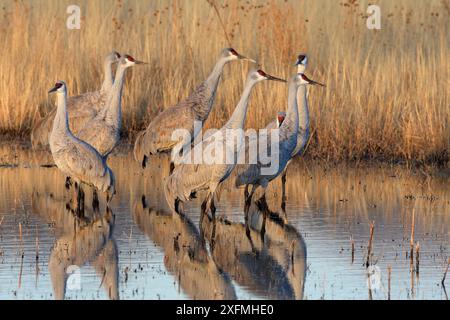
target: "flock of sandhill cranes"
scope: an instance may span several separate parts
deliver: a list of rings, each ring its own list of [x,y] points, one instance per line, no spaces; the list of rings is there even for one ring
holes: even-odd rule
[[[227,136],[231,129],[244,129],[249,99],[253,88],[257,83],[266,80],[286,82],[287,81],[268,74],[260,69],[253,69],[248,74],[241,97],[231,117],[221,129],[210,135],[206,135],[199,143],[204,151],[221,140],[224,154],[231,153],[236,160],[243,152],[247,153],[258,144],[261,152],[278,158],[278,168],[269,175],[264,172],[262,162],[243,164],[229,163],[225,161],[213,164],[184,161],[176,165],[172,162],[169,176],[164,185],[165,196],[170,208],[176,213],[183,215],[183,203],[195,198],[198,191],[208,191],[201,207],[201,226],[204,215],[209,211],[215,222],[215,203],[219,186],[236,170],[235,186],[245,186],[245,217],[248,221],[248,210],[257,187],[263,188],[263,193],[257,204],[264,215],[273,214],[268,207],[264,193],[269,183],[282,174],[282,207],[284,213],[286,172],[288,165],[292,158],[304,152],[309,136],[309,117],[306,85],[323,85],[308,78],[304,73],[308,60],[305,55],[299,55],[296,62],[297,72],[288,81],[288,105],[286,112],[279,112],[274,120],[265,127],[270,131],[278,128],[278,148],[272,151],[270,138],[262,147],[257,138],[249,139],[240,136],[236,144],[231,144]],[[129,55],[121,55],[114,51],[106,56],[104,62],[104,79],[101,90],[67,98],[67,84],[59,80],[49,92],[57,92],[57,107],[44,118],[39,121],[33,129],[31,137],[33,148],[49,146],[56,165],[67,177],[66,186],[70,188],[73,181],[78,210],[84,208],[84,195],[81,185],[86,184],[94,187],[94,203],[98,203],[96,190],[106,193],[108,206],[115,192],[115,180],[113,172],[107,164],[107,157],[117,145],[120,139],[122,112],[121,100],[125,74],[128,68],[145,63],[135,59]],[[255,61],[240,54],[230,47],[222,50],[211,73],[188,98],[174,106],[166,108],[150,122],[147,128],[138,134],[133,151],[135,159],[145,168],[152,155],[168,152],[179,156],[184,148],[193,144],[200,131],[195,125],[197,121],[203,125],[212,110],[219,82],[225,65],[233,60],[244,60]],[[183,129],[190,134],[179,140],[173,140],[173,131]],[[195,146],[185,154],[181,154],[182,159],[191,159]],[[118,63],[114,79],[112,75],[112,65]],[[286,222],[286,213],[280,218]]]

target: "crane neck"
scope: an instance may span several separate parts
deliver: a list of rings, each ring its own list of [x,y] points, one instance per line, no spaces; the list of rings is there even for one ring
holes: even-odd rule
[[[305,72],[306,66],[302,64],[298,64],[297,67],[297,73],[299,73],[303,74]]]
[[[112,71],[112,63],[109,61],[105,61],[104,64],[104,79],[102,84],[101,91],[105,92],[109,92],[111,89],[114,81]]]
[[[297,136],[299,128],[299,118],[297,98],[297,92],[301,86],[304,88],[306,87],[303,85],[298,86],[295,81],[295,78],[290,80],[288,92],[288,106],[285,120],[283,122],[280,128],[280,141],[285,139],[289,140],[293,139],[293,143],[292,148],[294,148],[297,140]]]
[[[296,146],[292,154],[294,156],[303,152],[306,145],[308,141],[310,132],[310,122],[308,105],[307,96],[307,85],[301,85],[297,92],[297,99],[300,103],[299,108],[299,122],[297,142]]]
[[[65,135],[70,134],[70,130],[69,125],[67,109],[67,92],[66,91],[62,92],[57,92],[57,110],[53,125],[52,135],[56,134],[56,136]]]
[[[125,74],[126,70],[128,66],[120,64],[118,68],[117,68],[115,80],[110,91],[108,95],[107,101],[104,107],[100,113],[99,112],[99,117],[109,123],[120,127],[122,116],[122,111],[121,104],[123,89]]]
[[[208,77],[207,76],[206,82],[212,86],[216,85],[216,87],[219,80],[223,72],[223,69],[228,60],[221,58],[216,63],[212,71]]]
[[[243,92],[239,101],[232,115],[228,121],[225,125],[225,128],[230,129],[236,129],[243,128],[245,122],[250,95],[253,88],[257,81],[251,80],[252,79],[247,79]]]
[[[200,121],[205,121],[209,115],[213,105],[215,98],[219,81],[223,72],[223,68],[227,62],[225,59],[219,59],[216,63],[212,71],[205,81],[198,87],[196,91],[191,97],[191,99],[195,97],[197,101],[193,104],[193,108],[197,116]],[[202,97],[200,101],[198,101],[198,96]]]
[[[298,88],[297,93],[297,101],[299,104],[299,129],[300,129],[304,131],[309,131],[309,127],[310,121],[308,104],[307,99],[307,89],[306,85],[302,85]]]

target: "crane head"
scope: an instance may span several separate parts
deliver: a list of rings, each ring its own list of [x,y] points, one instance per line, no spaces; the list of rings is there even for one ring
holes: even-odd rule
[[[60,81],[60,80],[56,82],[53,88],[48,91],[48,93],[54,93],[52,92],[62,93],[66,92],[66,83],[64,81]]]
[[[251,62],[256,63],[256,61],[247,57],[244,56],[238,53],[235,49],[231,48],[226,48],[222,50],[221,58],[223,58],[227,60],[227,61],[240,60],[246,60]]]
[[[117,51],[112,51],[112,52],[108,54],[105,58],[105,62],[113,64],[114,63],[116,63],[120,60],[121,56]]]
[[[148,63],[137,60],[133,57],[130,55],[126,54],[122,56],[120,60],[120,63],[126,67],[130,67],[135,65],[146,64]]]
[[[275,81],[286,82],[286,80],[270,75],[260,69],[256,70],[254,70],[250,71],[249,75],[251,79],[258,82],[258,81],[269,80]]]
[[[307,55],[303,54],[299,54],[301,55],[298,55],[297,60],[295,64],[296,67],[297,65],[298,73],[304,73],[305,70],[308,62],[308,58]]]
[[[299,85],[318,85],[324,87],[326,86],[323,84],[310,79],[304,74],[302,73],[300,73],[296,75],[295,78]]]
[[[278,111],[277,118],[277,127],[279,128],[282,124],[286,116],[286,113],[282,111],[280,111],[279,113]]]

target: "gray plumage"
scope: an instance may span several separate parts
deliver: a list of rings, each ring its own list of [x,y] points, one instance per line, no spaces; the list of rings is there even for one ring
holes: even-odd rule
[[[298,89],[297,93],[297,97],[299,116],[299,123],[297,140],[297,144],[292,153],[291,157],[293,158],[298,155],[302,154],[307,143],[309,138],[310,130],[310,126],[309,124],[310,120],[308,106],[307,102],[306,95],[304,96],[302,91]],[[308,61],[308,57],[304,54],[300,54],[297,59],[296,63],[297,67],[297,74],[304,74],[307,66]],[[269,123],[266,127],[266,129],[273,129],[279,127],[278,118]]]
[[[175,211],[180,213],[177,204],[190,200],[192,194],[202,190],[208,190],[208,195],[204,202],[204,206],[214,208],[214,198],[215,192],[220,183],[228,178],[235,166],[243,145],[243,136],[238,138],[236,145],[232,139],[227,139],[227,135],[243,129],[247,112],[249,98],[254,85],[263,80],[282,80],[268,75],[261,70],[251,70],[248,75],[241,98],[231,117],[227,123],[218,131],[197,144],[189,153],[185,155],[181,165],[176,167],[172,174],[167,179],[165,185],[165,193],[168,204]],[[191,164],[187,163],[187,159],[191,159],[193,153],[201,147],[203,158],[201,164]],[[213,147],[213,153],[202,152],[209,149],[214,145],[223,147],[222,156],[211,164],[207,162],[213,160],[208,156],[215,157],[220,157],[218,154],[219,149]],[[225,161],[225,155],[232,154],[234,161]]]
[[[299,75],[295,75],[290,79],[288,97],[288,109],[286,117],[279,128],[279,133],[278,150],[272,150],[271,145],[271,134],[268,134],[267,143],[262,146],[264,148],[259,150],[259,154],[270,155],[271,159],[278,159],[278,164],[277,169],[267,174],[262,173],[263,166],[269,164],[263,164],[259,161],[254,164],[249,164],[239,165],[237,169],[238,174],[235,182],[236,186],[246,185],[250,184],[254,186],[253,193],[257,186],[261,186],[265,189],[270,181],[274,179],[283,171],[295,148],[297,143],[298,127],[299,119],[297,101],[297,90],[300,85],[301,90],[306,90],[305,84],[301,85],[302,79]],[[258,139],[249,140],[249,144],[260,144]],[[255,149],[250,145],[249,150]]]
[[[297,142],[295,148],[291,151],[290,157],[285,165],[281,175],[282,177],[282,202],[281,206],[284,212],[285,223],[286,221],[285,205],[286,199],[286,193],[285,189],[286,182],[287,168],[294,157],[303,153],[306,147],[309,137],[310,128],[309,125],[309,113],[307,101],[307,87],[304,92],[303,90],[297,90],[297,102],[300,103],[298,112],[299,116],[297,135]],[[277,118],[269,123],[265,128],[270,132],[272,130],[280,127],[286,115],[284,112],[279,112]],[[303,74],[306,68],[308,62],[308,58],[305,54],[300,54],[297,59],[296,64],[298,74]],[[237,170],[243,172],[248,169],[246,166],[240,166]],[[250,199],[246,199],[246,202],[250,200],[252,195],[258,184],[253,187]],[[248,197],[248,183],[246,186],[246,197]],[[248,154],[249,146],[251,144],[247,144],[246,155]],[[254,170],[258,167],[252,166],[253,170]],[[239,184],[240,183],[237,179],[235,183]],[[319,84],[313,81],[312,81],[313,84]],[[257,143],[257,141],[253,141],[252,143]],[[248,203],[246,203],[246,207],[248,207]],[[256,172],[251,174],[257,174]]]
[[[116,73],[115,81],[112,87],[109,91],[107,101],[103,109],[99,111],[95,117],[87,121],[79,131],[77,137],[82,140],[93,146],[101,155],[105,157],[111,153],[114,148],[118,143],[120,139],[120,134],[122,118],[122,107],[121,103],[125,73],[128,68],[143,62],[137,61],[132,57],[125,54],[119,61]]]
[[[206,121],[212,109],[218,85],[220,79],[225,65],[233,60],[244,59],[254,61],[239,54],[232,48],[223,49],[216,64],[211,73],[205,81],[199,85],[193,93],[185,100],[172,107],[168,107],[153,119],[145,130],[139,133],[136,139],[134,147],[134,157],[136,161],[141,162],[145,168],[145,158],[153,154],[164,152],[169,152],[177,146],[175,153],[181,150],[183,146],[191,143],[195,138],[200,130],[195,131],[194,125],[197,120],[201,125]],[[189,136],[179,140],[172,140],[172,133],[178,129],[183,129],[189,132]]]
[[[70,130],[69,125],[67,109],[67,91],[66,84],[62,81],[58,81],[55,86],[50,92],[57,91],[57,111],[55,117],[51,134],[49,139],[51,152],[56,165],[65,174],[72,177],[78,184],[83,183],[93,186],[102,192],[106,192],[110,195],[115,194],[115,179],[112,170],[107,166],[106,161],[98,152],[95,148],[74,136]]]
[[[84,93],[80,95],[69,97],[67,101],[67,108],[69,115],[71,131],[76,135],[81,128],[88,120],[93,119],[106,103],[108,94],[111,89],[113,84],[112,69],[112,65],[118,61],[120,57],[119,53],[113,51],[104,58],[104,79],[100,90],[91,92]],[[56,113],[57,107],[55,106],[46,116],[38,121],[37,122],[32,129],[31,136],[31,141],[33,149],[37,149],[40,147],[45,148],[49,146],[49,137],[52,129],[53,123]]]

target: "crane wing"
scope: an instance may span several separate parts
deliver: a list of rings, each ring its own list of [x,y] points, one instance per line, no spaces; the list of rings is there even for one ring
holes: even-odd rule
[[[103,159],[97,151],[91,146],[81,141],[78,143],[72,143],[70,147],[64,155],[65,157],[66,163],[72,173],[73,172],[78,177],[87,182],[92,180],[94,178],[103,177],[106,172],[106,165]]]
[[[146,130],[141,141],[146,154],[167,151],[173,148],[180,140],[172,140],[172,136],[176,129],[183,129],[193,137],[194,117],[192,110],[184,106],[175,106],[167,109],[162,112],[151,121]]]

